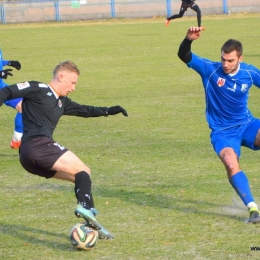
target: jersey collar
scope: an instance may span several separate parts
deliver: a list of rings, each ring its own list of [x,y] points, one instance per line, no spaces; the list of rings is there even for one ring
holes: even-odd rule
[[[234,73],[230,73],[229,76],[233,77],[234,76],[237,74],[240,69],[240,62],[237,69],[238,70]]]
[[[49,84],[47,84],[52,91],[56,98],[57,98],[58,100],[59,96],[52,86]]]

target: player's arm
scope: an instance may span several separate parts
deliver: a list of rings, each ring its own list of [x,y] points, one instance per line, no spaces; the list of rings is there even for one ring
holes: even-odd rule
[[[0,106],[7,100],[13,99],[12,96],[12,92],[10,88],[8,87],[10,86],[0,89]]]
[[[9,85],[1,89],[0,90],[0,106],[7,100],[9,100],[19,98],[23,98],[33,96],[39,92],[38,82],[34,82],[33,81],[29,82],[26,82]]]
[[[181,60],[185,63],[187,63],[191,61],[192,57],[191,49],[191,45],[192,41],[186,38],[182,41],[182,42],[179,47],[178,55]]]
[[[179,58],[185,63],[186,63],[190,62],[192,58],[191,47],[192,42],[200,37],[200,31],[206,29],[203,27],[190,27],[188,30],[185,38],[180,45],[178,53]]]
[[[10,66],[16,68],[18,70],[22,69],[21,68],[21,65],[19,61],[13,60],[2,60],[1,63],[2,61],[2,66]]]
[[[104,107],[100,107],[84,105],[81,105],[73,101],[72,101],[68,98],[66,98],[65,108],[64,113],[64,115],[68,115],[84,117],[97,117],[102,116],[115,115],[121,113],[125,116],[129,116],[128,115],[125,109],[120,106]]]

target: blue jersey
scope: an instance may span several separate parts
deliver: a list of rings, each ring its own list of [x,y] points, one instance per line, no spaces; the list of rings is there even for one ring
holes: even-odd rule
[[[10,61],[4,60],[3,59],[2,51],[0,49],[0,70],[3,70],[3,67],[7,65],[8,65],[8,62]],[[4,87],[8,85],[4,82],[4,80],[0,78],[0,88],[3,88]]]
[[[241,62],[238,70],[235,75],[227,74],[223,71],[221,62],[214,62],[200,57],[193,53],[192,54],[192,60],[186,65],[199,73],[201,77],[205,92],[206,104],[206,118],[210,129],[215,130],[219,130],[226,129],[231,127],[248,123],[253,118],[252,114],[248,108],[248,103],[249,89],[254,85],[260,88],[260,70],[251,65]]]

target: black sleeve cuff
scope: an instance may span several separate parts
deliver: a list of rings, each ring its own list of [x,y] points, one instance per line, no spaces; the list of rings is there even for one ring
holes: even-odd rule
[[[185,38],[180,45],[178,53],[179,58],[185,63],[186,63],[190,62],[192,58],[191,49],[191,45],[193,41],[186,38]]]

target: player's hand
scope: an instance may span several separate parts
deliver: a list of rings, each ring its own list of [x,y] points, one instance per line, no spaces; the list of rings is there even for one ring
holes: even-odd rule
[[[18,70],[22,69],[21,68],[21,65],[19,61],[15,61],[11,60],[10,62],[9,60],[8,66],[10,66],[16,68]]]
[[[13,74],[9,71],[12,71],[12,69],[7,69],[3,70],[0,70],[0,78],[6,79],[8,76],[13,76]]]
[[[187,32],[186,38],[190,40],[195,40],[199,38],[201,34],[201,31],[206,29],[203,27],[190,27]]]
[[[119,113],[121,113],[125,116],[129,116],[128,115],[125,109],[118,105],[117,106],[113,106],[108,109],[108,115],[115,115]]]

